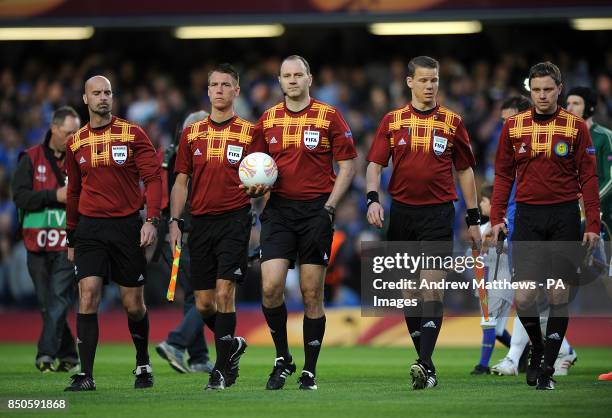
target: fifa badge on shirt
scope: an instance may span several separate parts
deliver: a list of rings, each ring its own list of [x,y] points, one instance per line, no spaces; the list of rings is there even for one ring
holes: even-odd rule
[[[442,137],[438,136],[434,136],[433,139],[433,150],[435,155],[438,156],[442,155],[446,149],[448,141],[447,138]]]
[[[560,157],[564,157],[568,154],[569,150],[568,144],[566,142],[560,141],[562,142],[559,142],[555,145],[554,150],[555,154]]]
[[[310,150],[312,150],[318,146],[320,134],[318,131],[305,130],[304,133],[304,143],[306,147]]]
[[[120,165],[124,164],[127,159],[128,155],[128,149],[127,145],[119,145],[115,146],[112,146],[112,157],[115,162]]]
[[[228,143],[227,147],[226,154],[227,159],[230,164],[235,164],[240,161],[241,157],[242,157],[243,147],[234,145],[229,145]]]

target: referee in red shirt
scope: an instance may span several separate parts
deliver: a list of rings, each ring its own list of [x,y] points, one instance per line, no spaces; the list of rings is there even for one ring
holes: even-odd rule
[[[526,378],[528,385],[544,390],[554,389],[553,367],[568,326],[569,280],[573,279],[577,268],[576,248],[569,248],[567,242],[582,242],[592,248],[599,238],[600,222],[598,182],[596,172],[595,152],[589,131],[584,120],[573,115],[558,105],[558,99],[563,87],[561,73],[557,66],[549,62],[535,64],[530,70],[528,81],[534,106],[509,118],[502,128],[497,149],[491,219],[493,234],[496,239],[500,230],[506,230],[504,219],[509,194],[516,177],[516,212],[512,239],[515,280],[539,283],[545,278],[564,279],[565,287],[548,289],[549,315],[546,330],[546,343],[542,343],[539,314],[536,301],[539,286],[532,289],[517,289],[514,294],[517,313],[531,340],[532,350]],[[578,200],[583,197],[586,214],[586,230],[581,238],[581,221]],[[541,243],[545,241],[561,242],[553,246]]]
[[[181,242],[181,217],[188,194],[188,184],[191,177],[191,202],[192,227],[188,241],[190,256],[190,280],[194,293],[196,306],[206,324],[214,332],[217,357],[206,389],[222,390],[233,384],[238,376],[239,360],[246,348],[246,341],[241,337],[235,337],[236,319],[235,297],[236,283],[242,282],[246,274],[249,242],[252,222],[250,198],[239,190],[240,183],[238,169],[241,161],[251,150],[254,128],[253,124],[235,115],[233,104],[240,91],[238,72],[229,64],[220,64],[210,71],[208,77],[208,93],[211,104],[210,116],[185,128],[180,141],[175,166],[176,177],[170,200],[170,248]]]
[[[393,170],[389,186],[389,192],[392,198],[387,236],[388,241],[410,241],[414,243],[413,255],[420,255],[422,251],[429,255],[449,256],[452,252],[453,226],[455,211],[453,201],[457,199],[453,174],[454,167],[466,206],[470,238],[480,247],[480,220],[473,169],[475,162],[466,130],[460,116],[446,108],[437,104],[437,96],[439,81],[439,63],[434,59],[423,55],[411,60],[408,65],[407,85],[411,89],[412,97],[411,103],[400,109],[389,112],[381,121],[367,157],[369,163],[366,176],[367,188],[368,222],[382,229],[384,218],[384,210],[379,201],[378,193],[382,170],[392,158]],[[419,357],[411,367],[412,389],[422,389],[436,386],[438,382],[432,356],[442,323],[443,311],[443,290],[417,290],[415,296],[419,299],[418,306],[407,309],[405,320]],[[421,270],[419,281],[439,282],[445,278],[447,272],[436,270]]]
[[[93,376],[93,367],[98,338],[98,323],[97,312],[104,284],[111,280],[119,285],[122,302],[128,316],[128,325],[136,350],[135,388],[148,388],[154,384],[148,353],[149,321],[143,295],[146,262],[143,248],[154,242],[160,214],[161,188],[160,166],[154,147],[141,127],[111,115],[113,95],[109,80],[102,76],[94,76],[85,83],[84,101],[88,108],[90,121],[69,140],[66,151],[66,164],[68,179],[66,210],[67,216],[68,258],[75,261],[75,271],[79,286],[79,310],[77,316],[78,347],[81,359],[81,373],[72,376],[72,382],[65,391],[88,391],[96,388]],[[138,213],[145,203],[139,185],[140,180],[145,184],[147,215],[144,225]]]
[[[280,174],[261,217],[261,259],[263,298],[262,308],[276,348],[276,360],[265,389],[281,390],[287,377],[297,370],[288,348],[287,337],[287,310],[284,300],[285,281],[288,270],[298,261],[300,268],[300,283],[304,306],[303,328],[305,360],[304,367],[298,382],[300,389],[311,390],[317,389],[315,378],[317,361],[325,330],[325,316],[323,305],[325,271],[330,257],[333,232],[333,220],[336,206],[350,185],[354,174],[354,160],[357,156],[350,129],[337,109],[310,97],[309,91],[312,81],[309,64],[302,56],[293,55],[284,59],[280,67],[279,83],[285,95],[285,101],[267,110],[260,119],[256,128],[257,142],[264,144],[263,149],[275,159]],[[333,167],[335,160],[339,169],[337,176]]]

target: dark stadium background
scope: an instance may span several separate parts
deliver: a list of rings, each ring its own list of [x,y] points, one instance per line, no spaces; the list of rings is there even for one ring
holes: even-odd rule
[[[441,62],[440,102],[463,116],[479,163],[476,171],[478,185],[493,178],[492,160],[500,126],[499,104],[510,95],[527,94],[523,84],[530,65],[548,59],[560,66],[567,88],[578,85],[594,86],[601,95],[595,121],[612,127],[612,31],[576,31],[570,24],[571,17],[612,17],[612,6],[609,1],[520,1],[424,0],[412,2],[392,1],[243,1],[223,2],[155,1],[141,2],[107,1],[45,0],[28,2],[10,1],[0,2],[0,27],[94,25],[93,38],[77,41],[0,41],[0,310],[35,309],[35,298],[25,262],[25,248],[15,237],[18,225],[9,185],[19,152],[41,140],[48,126],[53,109],[66,104],[75,107],[86,123],[87,111],[81,100],[83,81],[92,74],[104,74],[112,80],[115,97],[114,114],[141,124],[157,146],[165,147],[175,139],[177,126],[189,112],[210,107],[205,89],[208,69],[217,62],[232,62],[241,73],[241,95],[236,112],[250,120],[256,120],[266,108],[282,100],[276,77],[282,57],[299,53],[310,61],[314,78],[312,96],[339,107],[350,125],[359,151],[358,175],[338,210],[336,226],[347,237],[334,266],[334,281],[328,292],[330,305],[353,306],[359,303],[359,240],[381,238],[380,232],[368,227],[365,217],[365,156],[379,120],[387,111],[404,105],[410,95],[404,81],[407,61],[415,55],[431,55]],[[286,32],[278,38],[181,40],[174,37],[174,27],[186,24],[243,24],[248,23],[283,23]],[[463,35],[376,36],[369,32],[367,25],[380,21],[480,20],[482,32]],[[163,308],[168,271],[152,264],[146,292],[149,305]],[[256,265],[238,296],[244,306],[259,306],[259,279]],[[449,302],[457,306],[476,308],[476,300],[470,294]],[[116,292],[109,288],[102,309],[111,310],[117,305]],[[462,206],[458,201],[457,238],[463,238]],[[293,290],[287,295],[294,307],[300,307]]]

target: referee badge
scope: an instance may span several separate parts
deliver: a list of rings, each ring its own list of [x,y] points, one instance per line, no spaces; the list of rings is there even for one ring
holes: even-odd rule
[[[317,147],[318,143],[319,143],[320,133],[317,131],[305,130],[303,140],[305,145],[307,149],[312,150]]]
[[[115,145],[117,146],[112,146],[111,153],[112,151],[112,157],[115,162],[120,165],[124,164],[127,159],[128,155],[128,149],[127,145]]]
[[[566,142],[560,141],[562,142],[559,142],[555,145],[554,150],[555,154],[560,157],[564,157],[568,154],[569,150],[568,144]]]
[[[433,139],[433,149],[434,153],[436,156],[440,156],[443,154],[447,147],[448,139],[443,137],[438,136],[434,136]]]
[[[228,143],[227,147],[226,154],[227,159],[230,164],[235,164],[240,161],[241,157],[242,157],[243,147],[234,145],[229,145]]]

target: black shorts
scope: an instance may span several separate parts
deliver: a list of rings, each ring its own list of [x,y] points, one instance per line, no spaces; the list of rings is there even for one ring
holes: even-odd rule
[[[142,221],[138,213],[126,217],[104,218],[94,218],[81,215],[76,229],[75,260],[75,271],[77,280],[92,276],[104,277],[105,285],[111,280],[124,287],[136,287],[143,286],[146,282],[145,277],[146,263],[144,248],[140,247],[140,233],[142,225]]]
[[[191,259],[190,265],[191,271],[190,282],[193,290],[208,290],[216,288],[216,279],[222,279],[231,280],[239,283],[243,281],[246,274],[248,258],[248,250],[252,221],[250,205],[243,208],[218,215],[193,215],[192,220],[192,228],[188,238],[188,242]]]
[[[515,280],[541,281],[550,278],[559,278],[573,282],[577,277],[576,272],[583,253],[581,244],[580,217],[580,209],[577,200],[565,203],[550,205],[531,205],[517,202],[512,239],[512,255]]]
[[[273,259],[286,259],[290,261],[290,268],[294,267],[296,260],[301,264],[311,264],[327,266],[330,254],[334,230],[330,216],[324,206],[329,196],[325,195],[312,200],[300,201],[287,199],[273,194],[270,198],[260,217],[262,226],[260,239],[261,245],[261,262]]]
[[[413,243],[406,250],[417,255],[424,253],[425,255],[446,257],[452,255],[453,243],[453,226],[455,214],[455,209],[452,202],[433,205],[414,206],[401,203],[393,199],[390,211],[390,220],[387,235],[387,241],[403,241]]]

